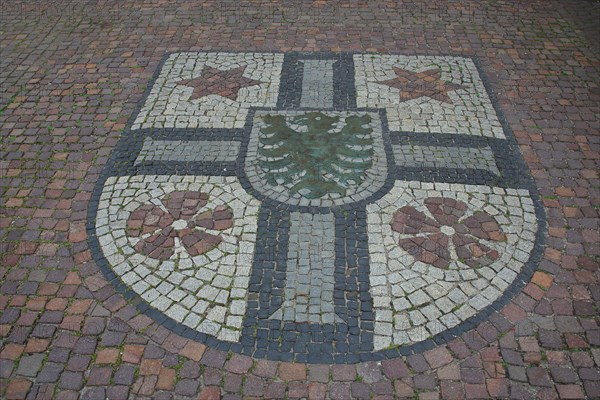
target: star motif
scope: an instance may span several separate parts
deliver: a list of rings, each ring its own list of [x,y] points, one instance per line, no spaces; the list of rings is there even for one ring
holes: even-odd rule
[[[258,85],[264,82],[251,79],[243,76],[246,66],[242,66],[234,69],[224,71],[210,66],[205,66],[202,71],[200,76],[190,79],[181,80],[176,82],[178,85],[182,85],[190,87],[194,89],[189,101],[211,95],[216,95],[228,98],[235,101],[237,99],[238,91],[242,88]]]
[[[400,98],[402,102],[421,97],[428,97],[446,103],[453,104],[447,93],[456,90],[465,88],[463,86],[447,82],[441,79],[441,70],[429,70],[422,72],[415,72],[395,67],[393,68],[397,78],[376,82],[377,84],[389,86],[400,90]]]

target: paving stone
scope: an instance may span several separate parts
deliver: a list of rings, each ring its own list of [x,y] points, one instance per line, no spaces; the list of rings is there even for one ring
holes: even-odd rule
[[[409,372],[408,368],[404,362],[404,361],[400,359],[394,360],[386,360],[382,362],[382,371],[385,376],[390,379],[404,378],[409,376]]]
[[[289,384],[287,394],[290,398],[306,398],[308,395],[308,385],[305,383],[297,382],[293,382]]]
[[[72,355],[69,359],[67,366],[67,370],[71,371],[80,372],[86,371],[91,360],[91,356],[79,355]]]
[[[416,372],[418,373],[426,371],[430,368],[429,367],[425,359],[422,355],[417,354],[415,355],[410,356],[407,358],[410,368],[412,369]]]
[[[57,393],[57,397],[59,397],[62,399],[73,400],[77,399],[81,396],[80,395],[79,391],[71,390],[60,390],[55,393]]]
[[[476,384],[481,383],[483,383],[485,379],[483,371],[477,369],[467,368],[463,368],[465,369],[461,369],[461,378],[464,382]]]
[[[123,349],[122,360],[129,363],[139,364],[144,351],[144,347],[135,345],[125,345]]]
[[[0,376],[3,378],[8,378],[12,372],[14,364],[15,363],[11,360],[0,360]]]
[[[555,367],[550,369],[551,374],[555,382],[562,383],[575,383],[578,379],[576,371],[563,367]]]
[[[160,370],[161,360],[153,359],[143,359],[140,365],[138,372],[141,375],[157,375]],[[189,365],[185,362],[182,369],[184,369]],[[184,373],[188,371],[184,371]]]
[[[396,380],[394,384],[395,391],[397,396],[401,398],[412,398],[414,395],[414,389],[409,384],[399,380]]]
[[[278,363],[272,361],[266,360],[257,360],[254,368],[252,372],[256,375],[260,377],[271,378],[275,376],[277,372],[278,367]]]
[[[129,392],[129,388],[126,386],[111,386],[106,389],[106,397],[110,399],[121,399],[127,397],[127,396]]]
[[[281,363],[279,366],[278,375],[282,380],[286,381],[290,381],[305,380],[306,378],[306,370],[305,366],[301,364]]]
[[[318,383],[314,382],[309,384],[308,391],[309,398],[314,399],[324,399],[326,398],[327,390],[327,385],[323,383]]]
[[[443,347],[438,348],[424,353],[424,356],[427,361],[432,369],[435,369],[447,364],[452,361],[452,357],[448,351]]]
[[[261,397],[264,393],[265,383],[263,379],[253,376],[247,376],[246,380],[244,381],[243,390],[244,395],[252,397]]]
[[[553,349],[559,349],[565,346],[564,340],[563,339],[559,332],[555,331],[551,331],[545,330],[540,329],[539,339],[542,346]]]
[[[32,384],[30,381],[23,379],[13,379],[8,385],[6,389],[6,399],[20,399],[25,398],[28,391]]]
[[[201,360],[203,355],[206,348],[204,345],[191,341],[190,340],[180,352],[180,354],[193,360],[197,362]]]
[[[107,398],[106,393],[106,389],[96,387],[98,388],[91,388],[83,391],[81,397],[82,399],[93,400],[100,400],[105,399]]]
[[[4,359],[16,360],[22,353],[24,349],[24,346],[12,343],[8,343],[0,353],[0,357]]]
[[[240,390],[242,383],[242,376],[236,374],[226,373],[224,374],[223,383],[223,387],[225,391],[230,392],[237,392]]]
[[[208,349],[204,354],[202,358],[202,364],[212,367],[216,368],[220,368],[224,365],[226,358],[226,354],[212,349]]]
[[[34,384],[28,394],[29,397],[37,396],[37,398],[44,399],[50,399],[53,393],[56,386],[55,384],[50,384],[45,383],[41,384]]]
[[[377,382],[373,384],[373,392],[379,397],[383,397],[387,396],[392,397],[393,393],[393,386],[392,386],[391,382],[384,380],[383,381]]]
[[[83,374],[74,372],[62,372],[60,380],[58,383],[59,387],[64,389],[79,390],[82,388],[84,381]]]
[[[231,359],[228,360],[225,365],[225,369],[231,372],[238,374],[243,374],[247,373],[250,368],[252,367],[253,363],[251,358],[243,356],[236,354],[234,354]]]
[[[368,387],[378,398],[389,398],[387,381],[330,383],[331,365],[350,365],[360,369],[381,361],[380,374],[394,381],[395,395],[415,396],[415,385],[428,386],[433,372],[441,381],[436,388],[418,392],[420,398],[482,397],[503,398],[597,398],[600,333],[593,306],[600,297],[597,273],[598,241],[598,161],[596,69],[596,10],[583,1],[564,6],[466,2],[459,7],[389,1],[352,7],[318,1],[302,7],[204,3],[198,8],[179,0],[164,7],[69,5],[11,3],[2,8],[5,45],[1,104],[3,207],[1,230],[0,365],[5,398],[172,398],[180,395],[157,374],[177,369],[190,378],[178,389],[198,398],[206,382],[218,387],[224,371],[258,375],[254,397],[306,395],[313,398],[365,396]],[[330,282],[306,282],[288,271],[292,213],[313,215],[311,230],[298,231],[298,271],[322,265],[327,254]],[[313,176],[322,183],[305,182],[283,149],[296,156],[329,157]],[[277,362],[300,364],[309,374],[288,387],[278,377]],[[290,138],[270,145],[266,116],[283,117]],[[285,284],[294,280],[296,292],[311,288],[285,315],[271,317],[286,302]],[[484,383],[459,382],[455,360],[484,375]],[[422,357],[447,346],[451,360]],[[180,192],[206,192],[208,199],[177,197]],[[310,128],[301,119],[318,117],[322,128]],[[245,161],[254,159],[256,175],[248,175]],[[271,161],[273,181],[260,180]],[[231,361],[246,356],[257,365]],[[246,397],[245,392],[223,394],[232,398]],[[137,223],[149,231],[136,236]],[[298,324],[297,314],[314,320]],[[501,360],[489,348],[499,345]],[[206,199],[196,215],[189,212]],[[319,130],[322,140],[308,140]],[[327,117],[339,120],[327,128]]]
[[[217,400],[221,398],[221,392],[217,386],[206,386],[200,393],[200,400]]]
[[[371,392],[368,384],[359,382],[356,382],[351,384],[351,392],[353,397],[359,399],[367,399],[371,398]],[[391,384],[390,386],[390,392],[391,390]]]
[[[464,391],[461,384],[459,382],[449,381],[442,381],[440,384],[441,390],[441,394],[442,398],[449,399],[459,399],[464,398]]]
[[[158,380],[156,376],[141,376],[136,379],[132,388],[132,392],[136,393],[143,396],[149,396],[155,394],[155,386]]]
[[[60,375],[64,368],[64,366],[60,364],[51,362],[46,362],[37,376],[36,382],[49,383],[53,383],[58,382]]]
[[[338,381],[353,381],[357,378],[356,366],[352,365],[333,365],[332,368],[332,376],[333,380]]]
[[[436,380],[434,376],[432,375],[416,375],[413,379],[414,384],[416,388],[420,390],[429,389],[434,389],[436,385]]]
[[[460,370],[458,366],[454,364],[451,364],[446,366],[439,369],[438,368],[437,374],[438,378],[444,380],[459,380],[460,378]]]
[[[509,385],[507,379],[501,379],[492,378],[490,379],[486,379],[486,384],[489,395],[493,398],[507,397],[509,393]]]
[[[357,366],[357,374],[362,377],[365,382],[372,384],[376,382],[381,381],[382,377],[381,368],[380,364],[375,362],[368,362],[366,363],[362,363]]]
[[[44,360],[44,354],[35,354],[30,356],[23,356],[19,361],[19,366],[17,369],[17,374],[29,377],[35,377],[40,369]]]
[[[587,381],[585,382],[584,383],[584,388],[585,392],[588,397],[592,398],[600,396],[600,383],[598,382]]]
[[[552,383],[545,369],[538,367],[528,367],[527,370],[527,375],[530,383],[536,386],[551,386]]]
[[[579,385],[557,385],[556,387],[558,392],[561,399],[581,399],[585,397],[584,393]]]
[[[509,365],[508,368],[508,376],[512,379],[523,382],[527,381],[527,375],[525,367],[519,366],[513,366]]]
[[[485,385],[483,384],[465,384],[465,394],[467,398],[482,399],[488,398],[489,395]]]
[[[194,396],[198,389],[199,383],[193,380],[189,379],[183,379],[178,382],[175,386],[175,391],[178,395],[189,396]]]
[[[327,365],[323,365],[318,364],[314,365],[310,365],[308,372],[308,380],[312,382],[321,382],[325,383],[329,381],[330,377],[330,367]]]
[[[351,394],[351,385],[348,383],[332,383],[329,390],[330,398],[338,400],[346,399],[350,398]]]
[[[102,386],[109,385],[113,371],[111,367],[93,367],[90,371],[89,375],[86,382],[87,385],[95,385]]]
[[[265,397],[268,398],[283,398],[285,395],[286,390],[286,386],[284,383],[280,382],[271,382],[267,387],[265,391]]]
[[[222,373],[220,370],[213,368],[205,368],[204,371],[203,375],[204,379],[204,384],[210,386],[214,385],[218,385],[221,383]]]
[[[135,367],[131,365],[121,365],[116,371],[113,377],[114,382],[118,385],[131,385],[133,382],[135,370]]]

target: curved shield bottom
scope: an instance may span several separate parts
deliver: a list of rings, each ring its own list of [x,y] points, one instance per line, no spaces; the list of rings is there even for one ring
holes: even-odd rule
[[[173,320],[193,330],[229,342],[239,342],[241,335],[243,317],[246,311],[248,284],[256,239],[257,219],[260,203],[243,190],[235,177],[176,176],[144,175],[135,176],[110,177],[105,182],[97,209],[96,233],[101,251],[113,271],[122,281],[151,306]]]
[[[499,299],[524,269],[534,248],[538,226],[534,205],[528,190],[462,184],[426,183],[415,181],[398,181],[388,195],[367,206],[371,257],[370,291],[373,298],[375,321],[374,348],[378,350],[394,345],[411,345],[455,327],[472,317]]]

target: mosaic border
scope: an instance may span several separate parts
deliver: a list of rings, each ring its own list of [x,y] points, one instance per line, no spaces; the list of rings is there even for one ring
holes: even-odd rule
[[[128,123],[120,140],[111,154],[95,187],[89,205],[86,226],[89,246],[94,259],[107,279],[118,292],[138,310],[166,328],[184,337],[198,341],[216,349],[245,354],[258,358],[313,363],[352,363],[393,358],[425,351],[447,342],[474,328],[486,320],[493,312],[501,310],[524,286],[531,278],[541,258],[547,229],[545,212],[535,184],[528,168],[524,161],[513,133],[505,118],[479,60],[471,56],[506,136],[503,140],[503,153],[513,155],[511,159],[498,165],[501,172],[514,178],[510,187],[529,189],[538,223],[534,247],[529,258],[516,278],[498,299],[475,315],[456,326],[421,342],[374,352],[358,347],[356,351],[345,353],[332,351],[328,355],[325,348],[320,348],[316,351],[304,353],[292,352],[287,353],[263,351],[254,344],[250,344],[243,334],[241,343],[224,342],[178,323],[151,307],[120,280],[102,255],[95,229],[95,219],[103,184],[110,175],[156,174],[159,167],[161,174],[208,174],[216,168],[214,163],[190,163],[183,168],[174,165],[166,168],[164,162],[159,165],[132,165],[146,135],[156,138],[171,138],[183,139],[190,136],[190,131],[173,129],[169,134],[167,130],[153,129],[132,131],[131,127],[170,53],[164,55]],[[437,174],[395,167],[396,173],[394,179],[434,181],[441,173],[452,180],[455,175],[456,182],[490,184],[490,180],[496,179],[495,185],[509,187],[509,181],[476,170],[470,171],[437,170]],[[352,60],[353,53],[296,53],[285,53],[283,71],[287,71],[286,64],[302,57],[315,59],[336,58],[343,60]],[[239,175],[240,159],[247,142],[244,138],[237,163],[224,163],[218,166],[222,175]],[[384,141],[394,142],[403,139],[420,143],[425,137],[415,138],[413,134],[391,131],[386,139],[387,125],[384,129]],[[346,109],[356,108],[356,99],[351,97],[351,90],[346,90],[347,97],[337,97],[336,104]],[[261,199],[269,208],[289,213],[295,206],[273,204]],[[249,126],[248,122],[244,129],[236,131],[230,139],[241,140]],[[360,212],[363,206],[350,205],[339,208]],[[299,211],[326,212],[314,207],[305,208],[297,207]],[[488,139],[487,143],[497,152],[500,148],[495,146],[497,139]],[[472,138],[467,138],[455,145],[468,147]],[[431,134],[438,142],[443,143],[444,137],[440,134]],[[357,276],[368,274],[368,264]],[[241,182],[244,189],[249,190],[248,183]],[[283,72],[280,87],[285,88]],[[297,327],[292,326],[286,332],[294,332]],[[194,137],[198,138],[198,130],[194,130]],[[388,153],[388,163],[394,159]],[[284,101],[282,108],[289,109]],[[247,118],[251,118],[254,112],[250,112]],[[208,141],[213,135],[206,135]],[[336,223],[341,218],[337,214]],[[368,324],[363,328],[368,332]],[[290,100],[293,105],[297,100]],[[133,150],[132,143],[137,147]]]

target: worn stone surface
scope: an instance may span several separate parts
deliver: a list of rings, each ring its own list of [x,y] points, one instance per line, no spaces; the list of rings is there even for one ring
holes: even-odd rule
[[[168,141],[154,140],[151,138],[146,138],[136,160],[135,164],[146,162],[182,161],[186,162],[201,161],[213,161],[232,162],[236,160],[239,152],[239,143],[222,141],[182,141],[172,140]]]
[[[499,174],[497,167],[495,164],[493,153],[489,147],[480,148],[458,147],[452,147],[409,145],[395,145],[393,148],[396,164],[405,167],[437,167],[457,169],[479,169],[488,170],[493,173]]]
[[[328,108],[333,107],[333,97],[334,95],[333,80],[334,75],[332,67],[336,60],[317,60],[307,59],[302,61],[303,65],[302,88],[302,93],[300,103],[301,107],[312,108]]]
[[[334,239],[330,234],[335,228],[333,214],[313,214],[295,212],[291,214],[290,240],[288,244],[288,261],[286,273],[286,283],[284,291],[285,300],[280,309],[273,314],[271,318],[287,321],[325,323],[341,322],[341,318],[337,317],[334,312],[333,297],[335,280],[334,273],[335,246]],[[306,257],[302,254],[307,248],[309,251]]]
[[[514,2],[372,2],[350,6],[332,1],[295,4],[209,2],[125,3],[9,2],[2,6],[3,34],[0,108],[2,204],[0,219],[0,398],[288,398],[308,396],[312,398],[465,398],[600,398],[597,306],[600,299],[598,280],[598,91],[598,9],[593,2]],[[501,188],[505,193],[490,193],[489,204],[493,208],[506,201],[508,190],[523,190],[522,166],[502,156],[502,125],[505,119],[517,139],[511,149],[520,150],[539,190],[548,229],[537,272],[508,303],[441,342],[413,348],[418,353],[407,357],[392,350],[390,358],[362,363],[360,357],[325,360],[345,368],[358,363],[355,380],[308,356],[290,364],[268,358],[270,345],[301,340],[319,353],[327,331],[273,330],[251,366],[244,360],[234,367],[234,357],[210,339],[204,345],[138,304],[129,294],[111,285],[121,278],[106,276],[92,256],[102,249],[90,245],[86,216],[97,180],[124,131],[136,132],[126,163],[132,167],[147,137],[155,141],[224,141],[243,143],[242,131],[252,106],[289,110],[300,107],[303,71],[300,60],[325,60],[314,51],[332,52],[333,87],[352,76],[360,76],[364,89],[333,91],[333,107],[340,113],[353,105],[386,108],[390,146],[492,149],[499,174],[489,169],[429,166],[418,171],[402,164],[395,172],[400,182],[449,182],[447,192],[466,193],[462,201],[473,211],[470,199],[482,195],[459,185]],[[387,322],[367,307],[372,303],[369,265],[345,256],[336,296],[346,301],[335,310],[367,336],[335,331],[341,348],[373,343],[374,324]],[[285,212],[273,209],[256,219],[274,232],[256,237],[262,271],[247,275],[283,283],[287,260],[272,262],[267,253],[290,227]],[[217,169],[236,176],[236,162],[216,161],[212,170],[200,162],[182,169],[172,161],[153,163],[140,160],[138,166],[115,175],[116,180],[130,176],[209,176]],[[458,204],[432,212],[424,201],[441,195],[412,187],[411,208],[426,215],[420,232],[432,226],[452,242]],[[336,226],[354,227],[336,245],[336,251],[358,255],[367,250],[367,214],[334,212]],[[222,237],[235,227],[214,230],[240,219],[216,207],[201,210],[203,226],[190,228]],[[433,295],[424,289],[406,300],[423,306],[408,315],[408,325],[438,316],[425,299]],[[277,305],[262,301],[261,280],[249,286],[246,310],[257,310],[266,320]],[[445,274],[457,262],[496,258],[482,247],[468,259],[449,256],[431,246]],[[106,212],[117,220],[129,220],[119,209],[141,193],[124,187]],[[481,234],[514,235],[496,214],[481,219]],[[150,207],[139,214],[140,227],[160,227]],[[396,238],[375,252],[388,256],[387,247],[408,252],[396,227]],[[164,193],[148,196],[148,204],[165,207],[159,219],[168,220]],[[168,233],[174,244],[160,247],[156,260],[166,256],[181,237]],[[169,208],[190,220],[186,201]],[[278,99],[280,81],[295,87]],[[168,180],[155,182],[168,192],[176,191]],[[363,288],[360,297],[352,299],[353,285]],[[509,219],[518,206],[505,202]],[[446,243],[440,234],[427,245]],[[206,201],[225,198],[216,190]],[[481,89],[484,75],[492,95]],[[470,59],[478,59],[481,70],[473,69]],[[506,243],[471,235],[490,244]],[[486,303],[481,299],[468,304],[474,308]],[[355,56],[361,66],[350,71]],[[222,78],[227,76],[236,84],[228,86]],[[221,320],[221,308],[210,317]],[[494,102],[505,114],[497,117]],[[173,309],[173,317],[187,312]],[[363,354],[374,354],[367,344]]]

